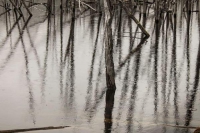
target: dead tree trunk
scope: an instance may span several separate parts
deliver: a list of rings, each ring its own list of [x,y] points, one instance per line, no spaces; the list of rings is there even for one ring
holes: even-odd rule
[[[105,18],[105,56],[106,74],[106,82],[107,86],[106,97],[105,116],[105,132],[107,132],[108,127],[111,128],[112,126],[112,112],[114,104],[114,97],[116,88],[115,79],[115,74],[113,58],[113,46],[112,31],[111,27],[112,21],[112,8],[109,7],[109,4],[110,0],[104,0],[104,4]]]

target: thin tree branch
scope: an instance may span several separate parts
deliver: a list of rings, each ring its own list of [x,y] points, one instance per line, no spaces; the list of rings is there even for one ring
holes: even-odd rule
[[[42,130],[47,130],[60,129],[66,128],[67,127],[71,127],[69,126],[61,126],[57,127],[49,126],[51,127],[46,127],[34,128],[24,129],[20,129],[6,130],[1,130],[0,133],[8,133],[21,132],[35,131]]]

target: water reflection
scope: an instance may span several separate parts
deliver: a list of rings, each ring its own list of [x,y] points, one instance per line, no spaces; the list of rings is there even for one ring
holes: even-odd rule
[[[175,12],[183,8],[183,3],[179,6],[168,12],[163,11],[157,16],[152,16],[152,9],[147,5],[142,6],[144,13],[138,12],[132,9],[139,23],[137,25],[132,17],[126,15],[126,10],[121,6],[114,6],[111,17],[106,16],[100,12],[91,11],[88,7],[81,10],[75,7],[75,3],[68,1],[62,1],[48,0],[46,4],[38,5],[38,8],[45,9],[41,17],[36,18],[35,14],[39,11],[33,9],[33,17],[30,17],[26,9],[20,11],[16,9],[11,11],[5,10],[0,14],[0,27],[3,33],[0,37],[0,86],[2,93],[0,96],[0,104],[3,108],[0,112],[0,123],[2,130],[8,124],[10,128],[15,126],[24,127],[29,127],[44,125],[48,126],[55,125],[72,125],[74,132],[80,132],[84,129],[107,133],[114,132],[160,132],[165,133],[172,132],[176,133],[180,132],[191,133],[193,129],[183,129],[179,126],[193,127],[198,126],[200,119],[198,114],[199,106],[199,92],[198,90],[199,84],[200,50],[198,37],[200,25],[199,14],[190,12],[181,14]],[[141,26],[151,34],[150,38],[146,37],[142,32]],[[18,118],[18,116],[22,118],[17,125],[15,121],[8,123],[14,118]],[[91,3],[93,8],[100,10],[101,7]],[[66,9],[65,5],[71,5],[71,8]],[[18,109],[12,105],[21,105]],[[37,6],[30,3],[29,7]],[[19,7],[18,3],[15,8]]]
[[[51,19],[50,15],[48,15],[47,24],[47,28],[46,43],[45,53],[44,62],[42,74],[42,84],[41,88],[42,98],[43,102],[45,98],[45,92],[46,78],[46,73],[48,65],[47,60],[48,60],[49,46],[49,42],[52,40],[49,39],[51,35],[50,33],[51,31]]]
[[[59,79],[62,80],[63,80],[62,72],[66,69],[66,76],[65,89],[64,100],[65,108],[69,108],[74,111],[73,109],[75,105],[75,86],[74,88],[75,80],[75,73],[74,52],[74,40],[75,36],[74,32],[75,28],[75,8],[73,5],[73,13],[71,14],[71,18],[70,31],[69,36],[66,47],[64,54],[63,54],[64,56],[61,55],[61,61],[60,75],[62,78]],[[59,51],[62,51],[63,44],[61,42],[61,50]],[[61,95],[62,93],[62,87],[61,89]],[[60,86],[63,86],[61,83]],[[62,83],[62,81],[59,82]],[[62,52],[61,53],[62,55]]]
[[[0,46],[0,50],[5,46],[6,42],[11,35],[12,32],[17,25],[22,16],[19,16],[16,20],[16,21],[10,29],[11,30],[7,31],[7,35],[5,39],[4,38]],[[12,16],[8,15],[9,18]],[[6,14],[6,16],[7,16],[7,15]],[[11,36],[11,38],[12,38],[12,37]],[[12,46],[12,43],[11,44]]]
[[[192,119],[195,100],[196,100],[197,93],[197,89],[199,85],[199,75],[200,59],[200,44],[199,46],[196,59],[196,68],[195,72],[196,72],[194,79],[194,83],[193,88],[190,93],[190,97],[189,95],[188,99],[186,106],[187,105],[186,117],[185,120],[185,124],[186,126],[190,125]],[[200,17],[198,14],[198,29],[200,25]]]
[[[158,99],[159,101],[158,96],[158,61],[159,55],[158,55],[159,39],[160,34],[159,29],[161,28],[160,25],[161,27],[161,22],[156,20],[155,21],[155,49],[154,53],[155,51],[154,60],[154,113],[155,123],[157,123],[158,119]]]
[[[36,123],[35,116],[34,98],[33,91],[32,82],[31,84],[30,77],[29,62],[28,56],[27,53],[26,48],[23,37],[21,36],[20,35],[20,39],[22,46],[24,54],[25,65],[26,71],[26,77],[29,90],[29,107],[31,116],[34,124]],[[18,25],[19,34],[22,32],[20,28],[19,22],[17,25]],[[27,33],[29,34],[28,29],[26,26]],[[17,14],[15,14],[16,16],[17,19]],[[28,18],[28,19],[29,20],[31,17]],[[31,41],[30,43],[32,44]]]

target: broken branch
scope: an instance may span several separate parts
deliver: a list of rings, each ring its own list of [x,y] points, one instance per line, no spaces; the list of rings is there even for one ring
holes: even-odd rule
[[[62,129],[67,127],[71,127],[69,126],[61,126],[57,127],[49,126],[51,127],[46,127],[34,128],[24,129],[20,129],[6,130],[1,130],[0,133],[8,133],[21,132],[35,131],[40,130],[47,130],[58,129]]]

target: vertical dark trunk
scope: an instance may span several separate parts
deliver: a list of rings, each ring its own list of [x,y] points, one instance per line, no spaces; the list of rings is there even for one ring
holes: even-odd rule
[[[156,14],[155,19],[157,20],[155,20],[157,24],[159,20],[159,12],[160,14],[159,7],[159,0],[155,0],[155,5],[156,3],[155,7],[156,5],[155,10],[155,16]]]
[[[106,23],[105,32],[105,56],[106,74],[106,79],[107,89],[106,94],[106,98],[105,115],[104,113],[105,119],[105,133],[111,132],[110,128],[112,127],[112,114],[114,103],[114,97],[116,88],[115,81],[115,74],[113,58],[113,47],[112,30],[111,26],[112,22],[112,12],[111,1],[109,0],[105,0],[104,3],[104,8],[108,11],[105,11],[105,25]]]
[[[111,130],[107,127],[111,128],[112,124],[112,112],[114,104],[114,97],[116,88],[115,81],[114,63],[113,60],[113,46],[112,37],[111,20],[112,22],[111,17],[106,25],[106,36],[105,53],[106,71],[106,82],[107,86],[106,97],[105,117],[105,126],[107,129],[104,130],[106,131],[104,132],[109,133],[107,132]]]

